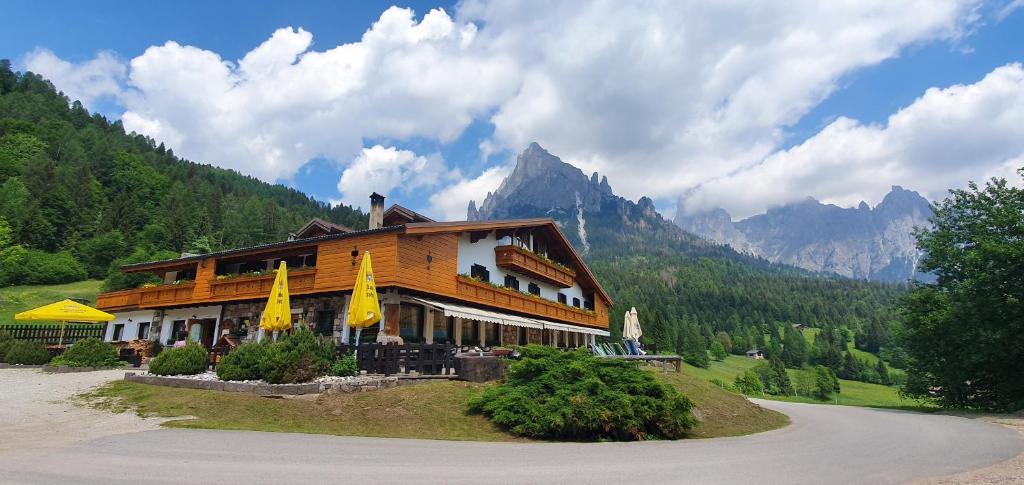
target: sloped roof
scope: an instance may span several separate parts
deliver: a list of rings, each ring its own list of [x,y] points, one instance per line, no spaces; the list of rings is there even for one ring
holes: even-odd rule
[[[314,236],[309,234],[311,231],[318,230],[325,232],[327,234],[332,234],[354,232],[351,228],[330,222],[314,216],[307,224],[291,235],[292,239],[306,239]]]
[[[407,208],[397,204],[394,204],[384,212],[383,217],[384,225],[397,225],[406,223],[437,222],[426,216]],[[388,224],[389,220],[393,221],[396,219],[401,219],[401,221],[393,224]]]

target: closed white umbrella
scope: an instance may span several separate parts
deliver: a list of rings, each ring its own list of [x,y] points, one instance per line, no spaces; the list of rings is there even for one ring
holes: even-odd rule
[[[630,311],[625,314],[623,329],[623,339],[627,340],[631,340],[635,342],[639,342],[639,338],[642,336],[642,332],[635,307],[632,307]]]

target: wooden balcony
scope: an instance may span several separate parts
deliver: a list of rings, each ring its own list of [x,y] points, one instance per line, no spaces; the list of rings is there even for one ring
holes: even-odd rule
[[[195,282],[184,282],[177,284],[168,284],[147,288],[141,288],[137,290],[139,294],[139,306],[144,307],[163,306],[181,304],[187,304],[192,302]]]
[[[215,300],[268,297],[273,285],[276,274],[269,274],[258,276],[241,276],[227,279],[215,280],[211,282],[211,296]],[[288,278],[289,293],[300,292],[313,289],[315,280],[316,268],[289,271]]]
[[[524,294],[517,291],[498,288],[471,278],[459,275],[457,279],[457,290],[459,298],[467,301],[498,308],[526,313],[540,318],[601,328],[607,328],[607,320],[600,321],[596,313],[577,308],[565,306],[545,299]]]
[[[575,273],[572,269],[559,265],[525,249],[510,245],[495,247],[496,262],[497,266],[505,269],[541,280],[562,288],[567,288],[573,286],[575,279]]]
[[[140,300],[140,289],[128,289],[112,292],[102,293],[97,296],[96,307],[101,310],[106,311],[138,307]]]

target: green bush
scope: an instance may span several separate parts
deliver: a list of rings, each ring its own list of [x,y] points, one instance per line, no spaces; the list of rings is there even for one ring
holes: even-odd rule
[[[532,345],[522,349],[523,359],[510,365],[504,383],[487,389],[469,401],[469,412],[482,414],[514,434],[533,438],[585,440],[611,440],[680,439],[696,423],[691,413],[692,402],[672,388],[659,383],[652,374],[627,361],[595,358],[586,351],[564,352],[547,347]]]
[[[20,283],[34,285],[49,284],[60,284],[83,280],[89,277],[85,268],[72,254],[67,252],[49,253],[37,250],[30,249],[25,252],[25,258],[23,264],[24,277]]]
[[[743,374],[736,377],[734,381],[734,386],[736,390],[743,394],[750,395],[763,393],[764,389],[764,386],[757,371],[753,369],[748,369]]]
[[[5,356],[10,344],[14,341],[10,334],[5,331],[0,330],[0,362],[6,362]]]
[[[247,343],[238,347],[233,350],[220,361],[216,368],[216,373],[221,380],[232,381],[255,380],[261,379],[260,364],[265,357],[265,353],[266,345],[259,343]]]
[[[205,372],[209,364],[209,353],[205,348],[197,343],[189,341],[186,346],[177,348],[165,349],[157,357],[150,361],[149,372],[156,375],[193,375]]]
[[[10,364],[37,365],[46,364],[50,359],[49,353],[43,344],[36,342],[20,340],[12,340],[8,345],[4,361]]]
[[[118,352],[112,345],[108,344],[97,338],[89,338],[78,341],[70,347],[61,355],[53,359],[51,365],[56,366],[79,367],[121,367],[122,363],[118,358]]]
[[[344,377],[356,376],[359,372],[358,363],[353,353],[347,353],[336,360],[332,365],[331,370],[331,374],[335,376]]]
[[[329,339],[321,339],[308,330],[300,329],[290,335],[286,335],[276,342],[267,345],[263,358],[260,364],[260,372],[264,380],[272,384],[309,382],[319,376],[324,375],[330,370],[331,363],[334,358],[335,348],[333,342]]]

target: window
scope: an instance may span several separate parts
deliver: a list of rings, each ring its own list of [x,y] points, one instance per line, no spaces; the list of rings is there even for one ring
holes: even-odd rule
[[[111,340],[114,341],[121,341],[123,336],[124,324],[115,324],[113,327],[113,332]]]
[[[511,275],[506,275],[504,281],[505,287],[511,288],[518,291],[520,286],[519,287],[519,282],[517,278]]]
[[[400,314],[399,333],[403,340],[408,343],[417,343],[424,342],[424,309],[421,305],[400,304]]]
[[[585,309],[592,311],[594,311],[594,308],[595,310],[593,297],[591,296],[592,297],[585,298],[583,304]]]
[[[179,336],[185,332],[186,320],[175,320],[172,324],[170,333],[166,341],[166,345],[172,345],[175,341],[179,340]]]
[[[490,282],[490,278],[489,271],[485,266],[477,264],[473,264],[471,268],[471,277],[479,280],[485,282]]]
[[[489,322],[481,322],[484,328],[485,333],[484,336],[485,342],[485,346],[494,346],[499,345],[500,341],[499,330],[499,326],[497,323]]]
[[[332,336],[334,328],[334,321],[336,317],[336,313],[332,311],[318,311],[316,314],[316,323],[315,332],[317,335]]]
[[[557,295],[557,301],[561,304],[566,305],[567,303],[567,296],[560,292]]]
[[[434,320],[433,335],[434,343],[445,343],[454,338],[454,317],[445,317],[441,311],[433,311]]]
[[[145,340],[149,338],[150,330],[150,322],[140,322],[138,326],[136,339]]]
[[[525,327],[518,327],[518,345],[526,345],[529,343],[528,336],[528,329]]]
[[[465,319],[461,319],[461,342],[457,343],[460,345],[473,346],[479,345],[479,323],[476,321]]]
[[[540,289],[538,285],[534,283],[530,283],[528,286],[528,292],[531,294],[539,296],[540,294]]]
[[[573,301],[572,307],[573,306],[579,308],[581,304],[581,302],[579,298],[574,297],[572,301]]]

